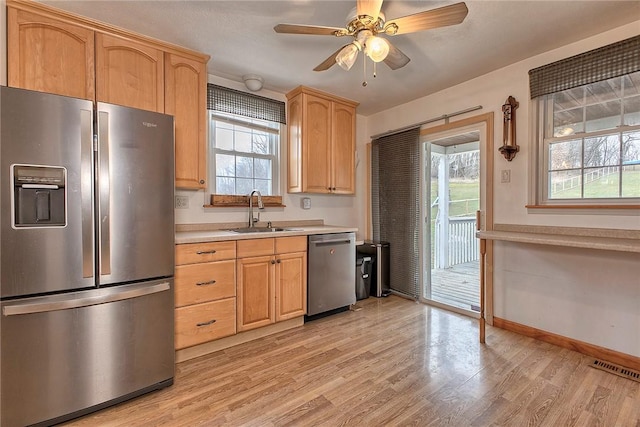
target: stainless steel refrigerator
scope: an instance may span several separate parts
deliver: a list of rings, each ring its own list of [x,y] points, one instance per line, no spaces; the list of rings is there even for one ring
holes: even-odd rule
[[[174,376],[173,287],[174,261],[174,165],[173,118],[167,115],[106,104],[77,99],[0,86],[0,295],[1,299],[0,332],[1,425],[5,427],[56,423],[171,384]]]

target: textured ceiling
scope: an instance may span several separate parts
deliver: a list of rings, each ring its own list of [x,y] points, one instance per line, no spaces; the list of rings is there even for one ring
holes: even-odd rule
[[[372,75],[372,62],[367,62],[367,87],[361,86],[364,79],[362,55],[350,71],[345,71],[336,65],[324,72],[314,72],[313,68],[348,41],[345,37],[277,34],[272,30],[277,23],[287,23],[342,27],[356,2],[324,0],[258,1],[170,1],[131,1],[57,0],[44,3],[212,55],[207,69],[210,74],[237,81],[245,74],[258,74],[264,78],[266,89],[284,93],[301,84],[336,94],[360,102],[359,114],[368,115],[411,101],[526,58],[636,20],[640,18],[640,1],[554,1],[472,0],[466,2],[469,10],[467,18],[459,25],[392,37],[390,41],[412,59],[406,67],[394,71],[379,63],[376,79]],[[455,2],[385,0],[382,9],[388,19],[395,18],[446,5]]]

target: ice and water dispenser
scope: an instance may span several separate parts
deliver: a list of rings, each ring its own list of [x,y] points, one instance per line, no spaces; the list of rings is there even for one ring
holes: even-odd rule
[[[66,223],[66,171],[64,167],[50,166],[12,165],[12,175],[13,227],[18,228],[45,227],[64,227]]]

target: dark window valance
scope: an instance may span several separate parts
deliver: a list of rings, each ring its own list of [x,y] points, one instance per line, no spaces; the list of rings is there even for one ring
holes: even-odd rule
[[[640,71],[640,35],[577,55],[536,68],[529,71],[531,99],[532,98],[577,87]]]
[[[207,84],[207,108],[211,110],[241,115],[247,117],[286,124],[286,118],[285,103],[283,102],[216,85],[212,84]]]

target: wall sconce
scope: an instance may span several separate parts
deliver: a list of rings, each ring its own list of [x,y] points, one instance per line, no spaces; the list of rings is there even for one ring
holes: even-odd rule
[[[515,110],[518,108],[519,104],[513,96],[509,96],[506,101],[506,103],[502,105],[503,119],[503,145],[499,148],[499,152],[504,156],[507,161],[511,161],[519,150],[519,147],[516,143],[516,117]]]

